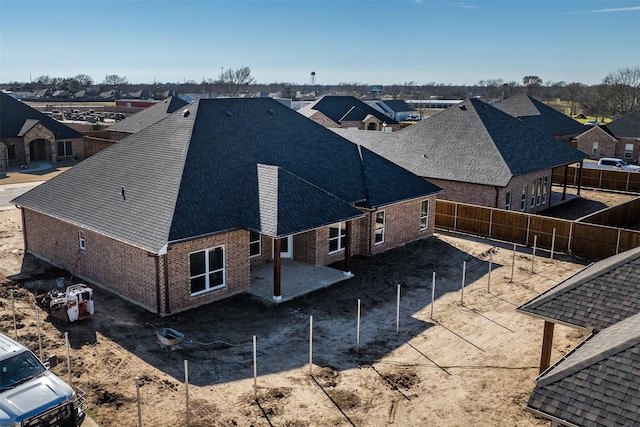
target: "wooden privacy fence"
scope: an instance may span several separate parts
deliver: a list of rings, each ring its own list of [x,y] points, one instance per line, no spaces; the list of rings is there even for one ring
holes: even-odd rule
[[[527,246],[531,245],[537,235],[536,247],[551,250],[553,245],[554,252],[563,252],[594,259],[602,259],[633,248],[640,246],[640,232],[597,224],[586,223],[537,215],[442,200],[436,200],[436,228],[461,232]]]
[[[581,186],[586,187],[623,191],[640,192],[640,173],[636,172],[590,168],[583,168],[582,173]],[[579,182],[579,168],[575,166],[569,166],[567,170],[567,184],[577,186]],[[552,183],[556,185],[562,185],[564,181],[565,168],[561,167],[553,169],[552,179]]]

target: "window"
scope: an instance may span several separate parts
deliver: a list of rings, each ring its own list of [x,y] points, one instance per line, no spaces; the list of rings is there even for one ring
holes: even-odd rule
[[[505,196],[505,208],[506,210],[510,210],[511,198],[511,191],[506,191]]]
[[[329,228],[329,253],[335,253],[344,250],[345,246],[346,236],[346,223],[341,222],[331,225]]]
[[[525,211],[526,205],[526,193],[527,187],[526,185],[522,187],[521,196],[521,200],[520,211]]]
[[[594,141],[592,147],[592,154],[597,154],[598,152],[598,142],[596,141]]]
[[[249,240],[250,257],[260,256],[261,252],[261,237],[260,233],[254,231],[250,231]]]
[[[78,232],[79,245],[79,249],[83,251],[86,249],[86,244],[85,240],[84,231],[80,230]]]
[[[531,190],[530,197],[531,201],[530,206],[531,208],[535,207],[536,195],[537,183],[537,179],[534,179],[532,184],[531,186]]]
[[[225,283],[224,254],[224,247],[218,247],[189,254],[190,268],[190,273],[191,293],[192,295],[223,287]]]
[[[542,196],[542,202],[544,205],[547,201],[548,185],[548,178],[546,175],[543,179]]]
[[[375,220],[375,243],[376,245],[384,243],[385,216],[385,211],[380,211],[376,213]]]
[[[536,192],[537,197],[536,201],[536,205],[540,205],[541,204],[542,190],[542,177],[541,177],[539,178],[538,179],[538,186]]]
[[[420,231],[428,229],[429,225],[429,200],[425,200],[421,202],[420,227]]]
[[[72,141],[59,141],[57,142],[58,152],[58,157],[72,156]]]
[[[627,144],[625,144],[625,150],[624,157],[627,158],[632,158],[633,154],[633,144],[631,143]]]

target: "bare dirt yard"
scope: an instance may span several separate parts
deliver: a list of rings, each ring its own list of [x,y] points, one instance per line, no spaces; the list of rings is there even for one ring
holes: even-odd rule
[[[61,362],[53,370],[64,379],[68,379],[64,336],[68,331],[72,383],[86,392],[90,416],[101,426],[138,426],[136,376],[139,386],[141,421],[144,426],[187,426],[185,371],[185,359],[188,364],[189,425],[198,426],[546,426],[550,423],[523,410],[538,373],[543,321],[515,312],[515,308],[583,268],[589,261],[556,253],[552,261],[547,252],[538,250],[534,260],[530,248],[519,248],[512,266],[512,245],[461,235],[438,233],[432,238],[415,242],[375,257],[353,259],[353,278],[287,303],[272,305],[243,294],[203,307],[162,319],[94,286],[96,313],[91,319],[67,325],[42,313],[39,324],[44,356],[56,354]],[[0,211],[0,323],[2,332],[13,337],[14,327],[11,293],[13,289],[17,339],[39,353],[35,296],[55,286],[57,276],[72,282],[69,274],[24,254],[19,210]],[[556,326],[552,361],[556,361],[587,336],[568,327]],[[181,348],[170,352],[159,344],[154,328],[171,327],[185,335]],[[257,385],[254,398],[253,336],[256,336]],[[311,316],[313,324],[313,365],[309,365]],[[358,298],[361,303],[360,338],[357,342]],[[436,272],[435,303],[431,304],[432,278]],[[614,205],[618,199],[611,195],[608,200],[596,202]],[[467,264],[462,292],[463,262]],[[398,308],[398,284],[401,295]]]

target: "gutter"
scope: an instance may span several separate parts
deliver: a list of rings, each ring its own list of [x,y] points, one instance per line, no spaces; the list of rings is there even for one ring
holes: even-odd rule
[[[560,423],[565,426],[570,427],[581,427],[577,425],[569,422],[560,418],[555,417],[532,408],[528,406],[525,406],[525,410],[529,411],[538,416],[548,419],[552,421],[552,427],[557,426],[557,423]]]

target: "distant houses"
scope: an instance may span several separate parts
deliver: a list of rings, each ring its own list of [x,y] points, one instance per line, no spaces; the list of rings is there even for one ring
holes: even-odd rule
[[[84,158],[83,135],[79,132],[47,115],[0,91],[0,171],[23,166],[27,167],[33,162],[41,161],[55,163],[67,159],[80,160]]]
[[[316,101],[299,109],[298,112],[308,118],[328,128],[335,128],[356,129],[374,131],[397,131],[402,127],[397,121],[362,101],[352,96],[324,96]]]
[[[469,99],[397,132],[387,134],[380,132],[363,132],[354,130],[332,129],[337,133],[379,154],[387,159],[443,188],[444,192],[437,197],[442,199],[523,212],[537,212],[550,207],[551,179],[553,169],[581,161],[586,156],[581,152],[526,123],[478,99]]]
[[[612,157],[622,159],[629,163],[638,163],[638,159],[640,155],[640,108],[620,117],[605,125],[591,127],[576,138],[577,144],[577,148],[585,153],[592,159],[599,159],[605,157]]]

